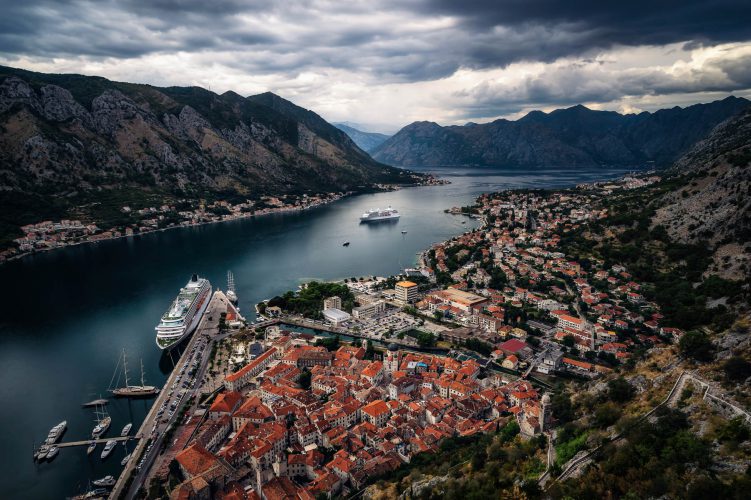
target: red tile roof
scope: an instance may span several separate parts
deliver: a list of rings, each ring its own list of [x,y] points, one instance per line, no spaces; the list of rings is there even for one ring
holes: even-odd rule
[[[217,457],[203,447],[197,444],[194,444],[176,454],[175,458],[185,471],[191,476],[197,476],[207,471],[216,465],[218,461]]]

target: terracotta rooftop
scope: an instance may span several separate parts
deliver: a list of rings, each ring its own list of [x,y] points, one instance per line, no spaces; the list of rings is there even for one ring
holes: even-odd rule
[[[203,447],[197,444],[194,444],[179,452],[175,458],[185,471],[192,476],[196,476],[204,473],[216,465],[218,461],[217,457]]]

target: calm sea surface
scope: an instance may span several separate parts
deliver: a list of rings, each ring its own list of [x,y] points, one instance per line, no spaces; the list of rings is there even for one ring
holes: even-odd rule
[[[39,443],[54,424],[67,419],[69,427],[63,441],[80,440],[90,435],[94,419],[93,411],[81,408],[81,403],[105,395],[120,351],[127,350],[131,375],[136,375],[142,358],[148,383],[162,385],[172,366],[154,344],[154,325],[193,272],[209,278],[215,287],[226,288],[226,270],[233,270],[242,312],[251,313],[253,304],[313,279],[332,279],[368,275],[389,275],[414,264],[417,251],[474,227],[477,222],[443,213],[450,206],[470,204],[482,192],[511,188],[560,187],[623,175],[624,170],[540,169],[533,172],[520,170],[443,168],[431,171],[451,181],[451,185],[405,189],[397,192],[359,196],[307,211],[175,230],[52,251],[0,266],[0,280],[4,285],[0,313],[0,497],[4,498],[61,498],[80,492],[89,480],[120,472],[120,461],[126,452],[121,445],[104,463],[99,458],[102,446],[88,458],[84,448],[63,449],[52,463],[33,464],[32,443]],[[113,423],[108,435],[116,435],[128,421],[138,426],[152,402],[116,400],[107,407]],[[403,215],[397,223],[360,225],[357,218],[366,210],[391,205]]]

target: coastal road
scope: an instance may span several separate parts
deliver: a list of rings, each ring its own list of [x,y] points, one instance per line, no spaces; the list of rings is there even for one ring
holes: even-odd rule
[[[222,292],[216,290],[205,313],[194,333],[143,422],[137,434],[141,439],[132,453],[132,457],[121,474],[110,496],[111,499],[124,498],[133,498],[145,479],[161,447],[165,432],[178,416],[182,405],[194,392],[193,388],[179,389],[178,377],[187,374],[189,363],[198,355],[200,366],[196,373],[203,373],[207,364],[210,351],[211,337],[216,336],[221,312],[226,311],[227,298]],[[174,413],[165,420],[158,413],[163,404],[167,409],[173,402],[177,402]],[[125,487],[128,479],[135,474],[133,481],[127,489]],[[146,454],[148,440],[152,441]],[[143,460],[141,468],[137,468],[140,460]],[[203,345],[203,350],[199,349]]]

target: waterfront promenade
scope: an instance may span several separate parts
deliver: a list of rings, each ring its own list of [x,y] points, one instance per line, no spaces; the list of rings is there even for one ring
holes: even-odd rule
[[[166,432],[179,418],[181,408],[194,392],[192,388],[184,391],[179,396],[169,389],[175,387],[182,371],[182,367],[186,366],[194,352],[195,347],[208,339],[208,346],[218,331],[220,313],[226,311],[228,300],[223,292],[217,290],[213,295],[210,303],[199,324],[182,353],[174,368],[140,427],[137,436],[142,437],[133,452],[132,457],[120,475],[110,495],[110,499],[133,498],[142,486],[150,468],[159,453]],[[171,416],[163,419],[158,410],[164,407],[171,401],[179,401]],[[198,376],[204,372],[211,348],[207,346],[202,352]]]

